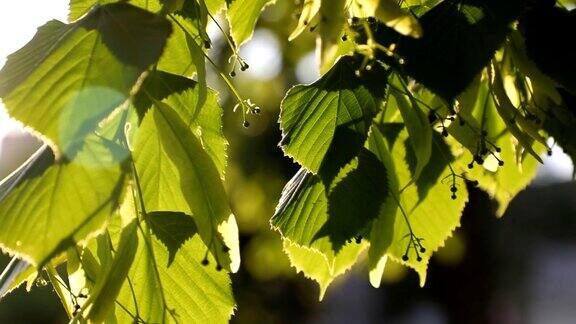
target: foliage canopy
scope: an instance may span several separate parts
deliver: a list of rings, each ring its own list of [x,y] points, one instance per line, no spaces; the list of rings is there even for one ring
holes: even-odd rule
[[[69,24],[54,20],[40,27],[32,40],[10,56],[0,72],[0,95],[9,114],[30,128],[46,144],[0,184],[0,248],[15,257],[0,278],[0,297],[46,272],[72,321],[105,322],[227,322],[235,309],[229,273],[238,271],[240,264],[238,229],[224,186],[228,143],[222,132],[222,113],[217,92],[206,86],[206,62],[215,65],[207,54],[211,41],[205,29],[223,13],[230,24],[231,76],[249,66],[239,55],[238,47],[250,39],[261,11],[275,0],[70,0]],[[304,0],[291,40],[308,30],[317,34],[317,51],[322,75],[315,83],[291,87],[281,104],[282,151],[302,167],[283,190],[270,226],[282,236],[284,250],[296,270],[319,283],[321,298],[334,278],[344,273],[366,252],[370,283],[378,288],[386,262],[390,259],[414,269],[424,286],[429,259],[459,225],[470,186],[479,186],[498,202],[497,216],[502,216],[513,197],[530,183],[552,137],[572,158],[576,157],[576,141],[571,130],[575,119],[576,71],[574,49],[557,35],[557,30],[576,31],[575,13],[566,9],[567,1],[512,0],[508,1],[444,0]],[[241,96],[227,75],[220,73],[235,98],[246,128],[261,109]]]

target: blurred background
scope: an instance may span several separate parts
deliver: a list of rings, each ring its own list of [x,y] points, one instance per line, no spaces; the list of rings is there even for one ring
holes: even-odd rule
[[[232,323],[575,323],[576,316],[576,185],[571,180],[573,163],[557,146],[552,156],[546,158],[533,184],[518,196],[502,220],[494,217],[494,205],[484,193],[471,188],[471,197],[462,219],[462,227],[432,259],[426,287],[419,288],[416,274],[390,261],[387,266],[382,287],[376,290],[369,285],[365,266],[361,262],[331,286],[324,301],[318,302],[318,286],[295,272],[282,251],[279,235],[271,231],[268,222],[284,185],[298,169],[278,148],[280,133],[277,121],[280,101],[288,88],[297,83],[310,83],[318,77],[314,48],[314,35],[308,32],[290,44],[286,39],[296,23],[294,1],[278,1],[265,10],[252,40],[242,47],[241,54],[251,67],[245,72],[240,72],[233,80],[243,96],[250,99],[262,108],[262,115],[250,119],[250,128],[242,127],[241,115],[232,113],[233,102],[215,73],[210,74],[209,85],[221,91],[220,99],[225,111],[225,131],[230,144],[230,161],[227,172],[227,187],[232,207],[236,214],[241,232],[242,268],[233,278],[234,292],[238,307]],[[24,45],[33,35],[37,27],[51,19],[66,21],[68,2],[64,0],[35,0],[31,1],[1,0],[0,5],[0,67],[4,64],[6,56]],[[0,323],[63,323],[67,321],[63,310],[50,286],[35,286],[29,294],[22,288],[0,301]],[[39,146],[39,142],[8,117],[0,103],[0,179],[9,174]],[[225,74],[229,72],[228,59],[231,53],[222,34],[214,25],[209,30],[214,43],[210,53]],[[8,263],[8,256],[1,255],[0,270]]]

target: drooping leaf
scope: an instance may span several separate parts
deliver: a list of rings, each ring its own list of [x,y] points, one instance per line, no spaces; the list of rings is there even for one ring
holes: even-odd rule
[[[321,73],[326,72],[334,63],[338,59],[341,49],[339,45],[341,45],[341,37],[343,33],[343,28],[346,21],[346,0],[322,0],[322,5],[320,9],[320,20],[314,28],[318,30],[317,45],[317,51],[319,59],[320,69]]]
[[[167,321],[174,321],[190,323],[226,323],[233,313],[234,303],[229,277],[225,271],[218,272],[214,264],[214,259],[210,258],[211,265],[205,266],[201,264],[206,248],[199,236],[195,235],[192,239],[188,240],[179,251],[169,267],[165,266],[170,258],[169,253],[165,246],[155,238],[149,235],[151,247],[147,248],[145,244],[140,244],[132,268],[117,300],[122,307],[116,305],[116,317],[119,323],[130,322],[136,317],[148,323],[161,323]],[[139,239],[144,240],[140,232]],[[134,297],[137,304],[134,304]]]
[[[316,281],[320,287],[319,300],[322,300],[329,285],[339,276],[343,274],[347,271],[355,264],[358,257],[367,247],[367,243],[358,244],[354,243],[347,244],[340,252],[333,256],[329,254],[325,254],[318,250],[299,245],[290,241],[289,239],[283,239],[283,249],[288,256],[291,264],[298,272],[302,272],[306,277]]]
[[[234,302],[229,278],[226,271],[217,271],[214,258],[208,255],[209,265],[202,265],[207,249],[199,235],[194,234],[180,245],[175,256],[166,244],[168,238],[159,229],[174,229],[170,224],[173,219],[170,214],[166,219],[161,219],[163,212],[152,216],[155,220],[151,222],[148,216],[145,221],[134,226],[138,216],[136,209],[141,210],[128,194],[113,224],[104,234],[99,236],[96,243],[82,253],[82,267],[85,271],[86,285],[81,291],[88,293],[87,308],[89,312],[97,288],[104,285],[101,281],[123,284],[116,298],[111,296],[113,312],[108,314],[105,322],[121,323],[138,321],[148,323],[182,322],[187,323],[224,323],[229,320],[234,308]],[[133,262],[124,261],[131,264],[125,281],[121,276],[112,276],[120,255],[123,241],[130,243],[138,240],[138,246],[128,250],[134,253]],[[102,295],[111,293],[102,290]],[[177,233],[183,233],[181,227]],[[80,322],[86,318],[77,318]],[[152,230],[151,225],[157,229]]]
[[[376,115],[385,85],[381,83],[370,73],[363,74],[359,77],[355,76],[355,72],[359,67],[359,57],[347,57],[340,59],[328,73],[311,85],[298,85],[289,90],[281,105],[280,124],[283,134],[281,145],[285,153],[313,173],[318,173],[326,158],[331,148],[336,149],[335,141],[344,141],[348,144],[338,146],[339,151],[335,153],[341,160],[340,167],[346,164],[358,153],[364,142],[372,118]],[[379,72],[371,71],[381,79],[383,71],[375,68]]]
[[[228,205],[219,170],[208,152],[202,144],[202,138],[189,126],[188,119],[184,119],[177,106],[173,107],[169,101],[153,101],[153,105],[146,113],[139,128],[134,145],[134,158],[141,186],[146,212],[160,211],[173,211],[182,212],[193,217],[200,235],[220,264],[226,268],[236,272],[239,266],[238,234],[235,220]],[[205,105],[202,110],[218,108]],[[177,99],[183,100],[187,97],[176,95]],[[194,108],[193,102],[189,102],[188,108]],[[211,121],[217,125],[217,121]]]
[[[454,162],[451,158],[449,149],[440,136],[435,136],[432,156],[419,177],[413,184],[407,186],[412,180],[412,173],[406,161],[411,146],[407,144],[407,131],[403,131],[392,141],[388,140],[386,134],[392,130],[388,127],[373,127],[367,145],[370,150],[381,159],[386,168],[388,176],[390,196],[384,203],[379,216],[373,223],[370,235],[369,266],[372,272],[381,274],[382,260],[387,256],[416,270],[420,277],[420,285],[425,283],[427,265],[432,253],[436,251],[459,225],[461,214],[468,197],[464,181],[451,173],[450,164]],[[450,189],[453,184],[458,190],[456,197],[452,197]],[[376,284],[380,280],[371,274],[371,282]],[[406,254],[408,260],[402,260]],[[426,250],[419,250],[424,246]]]
[[[416,158],[416,162],[413,171],[413,181],[417,180],[425,166],[428,164],[432,151],[432,128],[425,113],[422,110],[416,100],[411,98],[407,95],[396,90],[391,92],[389,99],[391,105],[395,105],[400,112],[409,135],[409,140]]]
[[[100,323],[104,322],[113,312],[115,301],[126,279],[133,262],[138,246],[138,241],[136,219],[123,229],[112,261],[108,267],[103,271],[102,276],[95,286],[87,303],[91,305],[85,317],[89,322]]]
[[[97,128],[98,123],[126,100],[143,71],[157,61],[171,32],[171,27],[167,20],[125,3],[115,3],[96,7],[80,20],[67,25],[54,20],[41,27],[33,39],[21,49],[9,56],[6,64],[0,72],[0,94],[9,114],[45,137],[57,155],[62,153],[71,158],[81,147],[84,137]]]
[[[238,47],[251,38],[258,18],[262,10],[267,6],[275,3],[275,0],[233,0],[229,5],[226,15],[230,24],[232,40]]]
[[[535,143],[514,123],[510,120],[505,120],[499,112],[495,101],[491,93],[485,75],[479,80],[478,89],[471,94],[469,100],[462,101],[462,108],[465,124],[453,123],[448,129],[449,133],[472,154],[464,153],[458,157],[457,164],[461,171],[466,173],[470,179],[479,181],[479,187],[486,191],[491,197],[497,200],[499,205],[495,215],[499,217],[503,215],[508,205],[514,197],[530,183],[534,177],[539,164],[539,156],[545,150],[545,146]],[[480,155],[482,164],[470,169],[468,165],[477,159],[473,155]],[[529,151],[530,155],[523,157]],[[517,114],[515,118],[520,118]]]
[[[320,299],[331,282],[353,265],[360,252],[368,246],[365,242],[348,243],[359,239],[366,234],[372,221],[378,216],[381,205],[386,196],[387,185],[385,169],[378,159],[369,151],[363,150],[358,157],[345,167],[327,188],[320,176],[311,174],[302,168],[287,185],[284,190],[274,216],[271,221],[272,226],[283,235],[284,249],[288,255],[292,265],[306,276],[318,282],[321,290]]]
[[[194,133],[200,140],[205,151],[209,154],[223,179],[226,167],[228,142],[224,136],[222,128],[222,118],[223,112],[218,103],[218,96],[216,91],[205,89],[205,86],[187,78],[172,74],[157,71],[150,74],[143,83],[141,92],[135,96],[134,104],[141,120],[149,108],[157,101],[165,103],[175,110],[186,124],[189,124]]]
[[[0,218],[0,244],[4,250],[17,255],[36,266],[41,266],[51,258],[70,247],[80,243],[102,230],[109,216],[116,206],[124,184],[120,163],[109,145],[95,139],[87,140],[82,150],[72,161],[55,163],[47,167],[45,162],[34,165],[28,170],[25,177],[0,203],[2,214]],[[52,159],[51,154],[48,150],[41,159]]]

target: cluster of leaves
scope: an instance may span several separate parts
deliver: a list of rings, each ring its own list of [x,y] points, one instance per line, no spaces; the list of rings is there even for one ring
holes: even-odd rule
[[[237,271],[240,264],[238,229],[224,190],[227,142],[222,133],[222,115],[217,93],[206,86],[206,52],[210,45],[206,25],[224,10],[230,26],[231,76],[249,66],[238,54],[238,47],[250,38],[261,10],[274,0],[162,0],[150,1],[71,0],[69,22],[48,21],[28,44],[10,56],[0,75],[0,95],[9,113],[47,143],[23,165],[0,183],[0,248],[16,257],[0,277],[0,297],[26,282],[47,276],[73,321],[106,322],[226,322],[235,308],[228,273]],[[367,249],[371,284],[378,287],[388,257],[417,270],[424,285],[428,260],[457,227],[468,196],[467,185],[480,186],[499,202],[498,215],[502,215],[511,199],[530,182],[551,135],[574,157],[576,145],[569,132],[574,120],[575,68],[557,68],[561,65],[575,65],[567,45],[552,43],[547,49],[563,54],[553,60],[539,47],[549,40],[538,24],[559,24],[546,27],[573,30],[574,14],[550,1],[410,0],[305,0],[292,39],[308,29],[317,34],[322,78],[309,85],[299,85],[289,90],[281,105],[282,150],[303,167],[286,186],[270,224],[282,235],[285,250],[294,268],[320,283],[321,297],[333,279],[348,270]],[[219,73],[237,100],[246,128],[249,114],[258,114],[260,108],[241,98],[226,74]]]

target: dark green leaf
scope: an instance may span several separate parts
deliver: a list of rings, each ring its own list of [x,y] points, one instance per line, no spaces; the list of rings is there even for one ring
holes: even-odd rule
[[[378,111],[380,100],[385,89],[385,84],[380,82],[385,72],[377,68],[358,77],[355,72],[360,66],[361,57],[351,57],[347,56],[340,59],[332,69],[320,79],[311,85],[299,85],[289,90],[282,103],[280,119],[280,123],[283,133],[283,137],[280,143],[285,153],[291,157],[311,172],[318,173],[321,167],[327,164],[333,164],[327,168],[336,170],[328,172],[333,176],[358,153],[364,142],[372,119]],[[331,149],[334,154],[327,158]]]
[[[173,262],[177,252],[183,245],[186,241],[196,234],[197,230],[193,218],[190,216],[180,212],[152,212],[145,216],[152,233],[167,247],[169,253],[168,266]]]
[[[522,11],[522,6],[517,4],[517,0],[495,3],[480,1],[463,1],[447,0],[439,4],[420,17],[420,21],[423,31],[423,36],[418,39],[400,35],[383,25],[378,26],[375,35],[378,42],[387,46],[392,43],[396,44],[395,52],[404,59],[404,64],[397,64],[394,59],[383,53],[378,57],[383,61],[395,65],[400,71],[404,71],[428,88],[449,101],[453,99],[466,88],[491,58],[504,41],[509,31],[509,24]]]

